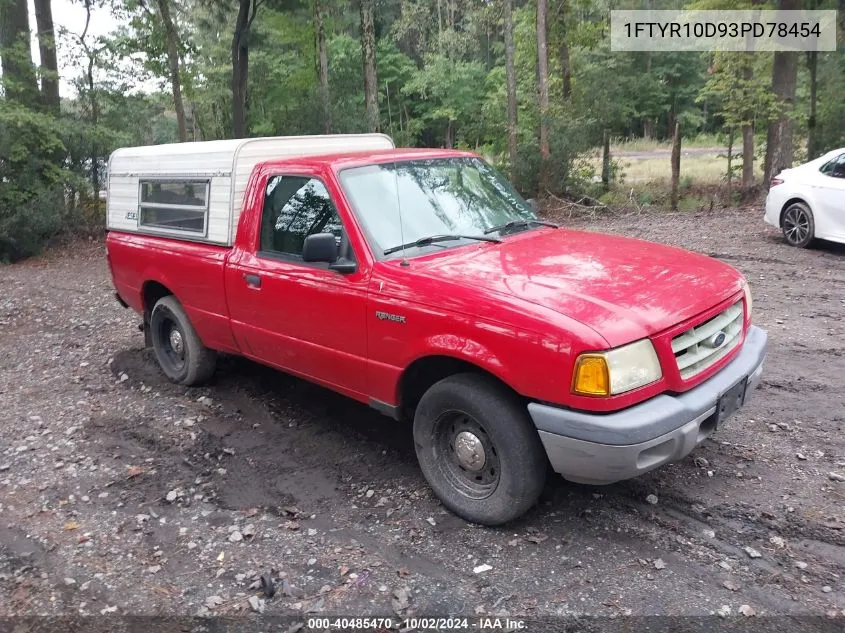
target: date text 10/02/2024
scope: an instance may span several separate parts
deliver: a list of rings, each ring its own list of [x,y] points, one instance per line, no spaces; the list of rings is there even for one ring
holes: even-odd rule
[[[516,631],[527,630],[527,624],[525,620],[502,617],[483,616],[470,618],[466,617],[440,618],[415,617],[407,618],[373,617],[327,618],[309,618],[307,622],[307,629],[324,631],[335,630],[343,631],[366,630],[382,631],[396,629],[400,630],[473,631]]]

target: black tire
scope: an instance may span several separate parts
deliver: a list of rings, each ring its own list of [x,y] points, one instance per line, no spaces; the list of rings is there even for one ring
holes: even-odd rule
[[[814,240],[815,229],[813,213],[808,205],[802,202],[793,202],[784,209],[781,221],[781,227],[785,240],[791,245],[800,248],[805,248],[811,245]]]
[[[205,347],[197,335],[181,305],[175,297],[171,295],[160,299],[153,308],[149,324],[152,344],[158,364],[170,381],[183,385],[190,386],[202,384],[213,375],[216,363],[216,352]]]
[[[444,505],[454,513],[470,522],[492,526],[504,524],[519,517],[535,504],[544,487],[547,470],[547,459],[537,431],[529,417],[524,403],[493,379],[482,375],[468,373],[455,375],[439,381],[424,394],[417,407],[414,419],[414,437],[417,456],[425,478]],[[463,455],[471,457],[462,463],[455,449],[459,435],[465,431],[472,436],[463,436]],[[484,453],[467,449],[480,446]]]

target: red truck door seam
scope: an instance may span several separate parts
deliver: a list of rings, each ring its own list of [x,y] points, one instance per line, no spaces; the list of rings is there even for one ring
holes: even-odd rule
[[[238,246],[233,246],[225,256],[224,258],[222,274],[223,280],[224,303],[226,311],[226,320],[230,327],[232,341],[239,352],[244,353],[239,343],[237,338],[234,334],[234,329],[232,325],[231,309],[229,305],[230,294],[229,291],[229,285],[227,280],[230,262],[236,254],[235,252]]]

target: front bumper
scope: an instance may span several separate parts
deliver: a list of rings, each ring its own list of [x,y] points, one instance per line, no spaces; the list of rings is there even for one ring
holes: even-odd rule
[[[528,404],[528,410],[537,429],[553,468],[566,479],[577,482],[601,485],[635,477],[665,464],[683,458],[715,431],[718,419],[717,404],[722,395],[744,378],[748,379],[744,403],[760,382],[767,346],[767,332],[752,325],[737,357],[711,378],[689,391],[676,395],[661,394],[642,403],[611,414],[592,414],[535,403]]]

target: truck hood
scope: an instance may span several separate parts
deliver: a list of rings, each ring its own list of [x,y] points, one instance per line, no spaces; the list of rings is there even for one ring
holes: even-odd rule
[[[614,347],[651,335],[697,315],[741,290],[743,278],[738,271],[718,260],[672,247],[634,239],[566,229],[542,229],[521,233],[507,238],[500,244],[461,248],[419,258],[414,263],[415,272],[483,291],[506,294],[570,317],[592,328]]]

